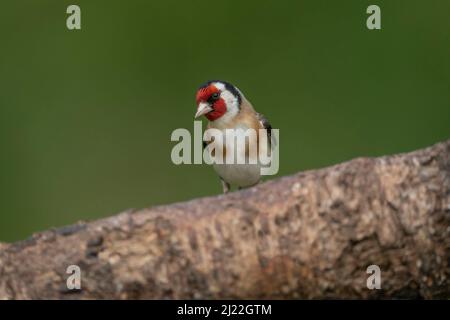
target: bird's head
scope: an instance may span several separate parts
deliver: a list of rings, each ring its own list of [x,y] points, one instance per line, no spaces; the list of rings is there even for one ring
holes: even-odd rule
[[[239,112],[242,99],[242,93],[233,85],[224,81],[215,80],[213,81],[209,81],[203,85],[198,89],[196,97],[197,107],[197,111],[195,115],[196,119],[204,114],[209,121],[223,120],[232,119]]]

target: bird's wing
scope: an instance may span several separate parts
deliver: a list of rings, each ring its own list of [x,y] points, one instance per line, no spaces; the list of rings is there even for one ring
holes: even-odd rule
[[[260,113],[256,113],[257,119],[258,119],[260,124],[267,132],[268,140],[269,144],[271,147],[276,145],[277,141],[276,141],[275,137],[272,136],[272,127],[270,123],[266,117],[262,114]]]

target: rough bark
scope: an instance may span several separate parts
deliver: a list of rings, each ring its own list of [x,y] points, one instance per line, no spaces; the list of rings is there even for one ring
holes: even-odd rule
[[[450,298],[450,140],[425,149],[407,154],[377,158],[360,158],[325,169],[300,173],[268,182],[244,191],[147,209],[126,212],[106,219],[43,232],[24,241],[0,247],[0,298],[7,299],[174,298],[429,298]],[[71,291],[66,287],[66,267],[77,264],[81,269],[82,289]],[[381,268],[381,290],[371,290],[366,287],[366,268],[373,263]]]

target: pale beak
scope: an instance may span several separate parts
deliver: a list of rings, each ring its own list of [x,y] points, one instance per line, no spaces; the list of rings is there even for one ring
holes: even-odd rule
[[[198,109],[195,115],[195,118],[197,118],[210,112],[214,110],[213,109],[210,104],[205,102],[201,102],[198,107]]]

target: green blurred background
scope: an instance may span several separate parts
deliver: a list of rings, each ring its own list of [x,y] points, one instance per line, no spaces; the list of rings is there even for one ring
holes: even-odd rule
[[[0,151],[0,241],[21,240],[34,232],[61,225],[108,216],[129,208],[139,208],[221,193],[221,187],[212,169],[202,165],[176,166],[170,161],[171,131],[180,127],[193,128],[194,98],[198,85],[209,79],[223,79],[237,85],[280,132],[280,175],[327,166],[359,156],[376,156],[414,150],[450,138],[450,0],[360,1],[273,1],[264,0],[252,1],[173,1],[4,0],[1,5],[0,22]],[[66,27],[66,9],[69,4],[79,4],[82,12],[82,31],[69,31]],[[366,27],[366,9],[369,4],[379,4],[382,14],[382,30],[369,31]]]

